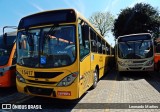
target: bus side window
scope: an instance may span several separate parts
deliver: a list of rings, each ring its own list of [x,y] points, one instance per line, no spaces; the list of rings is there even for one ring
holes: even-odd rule
[[[110,55],[110,48],[108,44],[106,42],[106,54],[109,55]]]
[[[100,36],[97,35],[98,39],[97,45],[98,51],[98,53],[102,53],[102,42]]]
[[[82,60],[90,51],[89,35],[89,27],[86,25],[80,25],[79,23],[79,40],[80,44],[79,42],[80,46],[80,59]]]
[[[80,23],[78,26],[78,31],[79,43],[81,46],[82,42],[82,29]]]
[[[91,45],[91,51],[93,52],[97,52],[97,40],[96,33],[91,29],[90,30]]]
[[[104,55],[106,51],[105,46],[105,42],[106,41],[102,40],[102,52]]]

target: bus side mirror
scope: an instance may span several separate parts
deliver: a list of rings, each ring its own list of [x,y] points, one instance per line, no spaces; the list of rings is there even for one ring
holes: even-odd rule
[[[3,36],[3,40],[6,46],[7,42],[7,33],[4,33]]]

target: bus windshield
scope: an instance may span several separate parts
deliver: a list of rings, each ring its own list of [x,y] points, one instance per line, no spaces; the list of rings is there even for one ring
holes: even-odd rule
[[[119,58],[126,59],[140,59],[149,58],[153,56],[153,48],[152,41],[150,40],[143,40],[139,41],[131,41],[123,42],[119,42],[118,47],[118,54]]]
[[[18,42],[17,46],[18,56],[17,63],[24,66],[31,67],[42,68],[40,67],[46,68],[61,67],[66,66],[72,64],[75,60],[75,45],[76,45],[75,41],[76,37],[75,30],[75,26],[73,25],[68,25],[62,26],[56,26],[40,28],[33,29],[21,31],[18,32],[18,38],[17,42]]]
[[[4,40],[3,36],[0,36],[0,66],[2,66],[6,64],[7,64],[8,60],[9,60],[10,54],[12,50],[12,48],[14,44],[13,44],[15,40],[16,36],[7,36],[5,41],[7,42],[4,42]]]

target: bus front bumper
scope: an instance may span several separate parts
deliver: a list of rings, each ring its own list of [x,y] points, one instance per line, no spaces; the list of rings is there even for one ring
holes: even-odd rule
[[[144,67],[140,66],[132,67],[127,66],[126,68],[126,66],[122,66],[118,65],[118,71],[154,71],[154,65],[150,66],[142,66]]]
[[[20,82],[16,79],[17,88],[18,92],[27,94],[35,96],[49,97],[51,98],[66,99],[70,100],[79,98],[78,93],[78,85],[77,87],[76,83],[72,83],[72,85],[63,87],[59,87],[55,86],[54,87],[50,85],[51,86],[45,85],[41,85],[29,84]]]

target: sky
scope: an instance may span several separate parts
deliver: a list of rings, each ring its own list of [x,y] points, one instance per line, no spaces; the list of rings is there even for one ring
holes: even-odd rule
[[[140,2],[144,3],[148,3],[152,6],[159,9],[160,11],[160,0],[0,0],[0,34],[2,34],[2,30],[4,26],[18,26],[18,24],[21,18],[28,15],[39,12],[49,10],[59,9],[68,8],[73,8],[80,12],[84,17],[88,19],[94,12],[100,11],[105,12],[103,11],[108,11],[116,17],[114,18],[118,17],[118,15],[121,11],[121,10],[126,8],[129,7],[133,7],[136,3],[140,3]],[[104,38],[113,46],[115,42],[114,43],[114,38],[112,34],[112,33],[107,34],[110,36]]]

